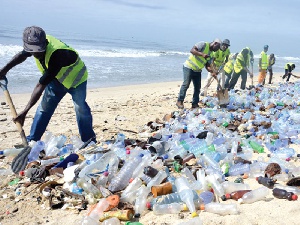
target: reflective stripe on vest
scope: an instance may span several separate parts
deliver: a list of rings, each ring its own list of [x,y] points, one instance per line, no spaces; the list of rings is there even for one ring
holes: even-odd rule
[[[223,52],[220,48],[218,51],[212,53],[214,58],[215,58],[214,63],[217,66],[215,67],[220,67],[224,61],[227,56],[229,56],[230,52],[230,51],[228,48],[224,51]]]
[[[86,67],[84,63],[80,58],[75,50],[59,40],[49,35],[45,36],[49,42],[46,49],[45,62],[46,70],[48,67],[49,61],[53,52],[54,52],[59,49],[64,49],[73,51],[77,54],[78,58],[77,58],[76,62],[71,65],[64,67],[61,68],[61,69],[55,77],[61,83],[67,88],[75,88],[79,85],[87,80],[88,74]],[[44,69],[39,60],[35,58],[36,64],[40,71],[44,74]]]
[[[187,60],[186,60],[185,64],[194,71],[197,72],[197,71],[201,71],[204,67],[208,59],[203,58],[205,57],[200,56],[196,56],[192,54],[191,54]],[[205,48],[203,52],[202,53],[210,55],[209,44],[207,41],[205,44]]]
[[[261,69],[267,69],[268,65],[268,58],[266,52],[262,51],[261,54]]]

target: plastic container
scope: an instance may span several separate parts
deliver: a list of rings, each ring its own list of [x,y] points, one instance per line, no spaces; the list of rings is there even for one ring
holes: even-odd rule
[[[269,188],[272,189],[274,187],[275,181],[271,178],[259,176],[259,177],[256,178],[256,179],[260,185],[261,184],[264,185],[264,186]]]
[[[243,198],[238,199],[238,201],[240,204],[243,203],[249,204],[263,199],[269,194],[269,189],[266,187],[263,187],[256,189],[244,194],[242,197]]]
[[[79,187],[82,188],[85,192],[89,194],[89,193],[93,195],[94,198],[98,199],[103,197],[101,191],[98,189],[92,184],[88,182],[84,179],[82,178],[78,178],[76,182]]]
[[[196,157],[200,157],[201,155],[202,154],[207,152],[208,150],[207,144],[205,140],[201,139],[199,139],[197,143],[193,145],[189,148],[189,151],[195,155]]]
[[[208,175],[207,178],[207,180],[211,185],[213,189],[215,194],[219,197],[223,199],[225,198],[225,194],[224,190],[222,186],[217,180],[214,175]]]
[[[136,198],[136,201],[134,207],[135,213],[135,217],[139,218],[142,214],[146,208],[147,197],[150,192],[150,189],[144,185],[139,188]]]
[[[186,178],[184,177],[179,177],[175,180],[175,184],[178,192],[181,199],[187,206],[192,214],[192,217],[198,216],[198,214],[197,214],[193,200],[193,196],[194,194],[192,190],[191,188],[190,190],[189,184]]]
[[[183,209],[183,205],[179,203],[171,203],[169,204],[155,204],[153,207],[153,211],[155,215],[171,214],[175,214],[181,212]]]
[[[236,204],[225,204],[214,202],[212,202],[202,206],[201,209],[203,209],[207,212],[218,214],[223,216],[228,215],[235,215],[239,213]]]
[[[249,173],[250,171],[250,166],[249,164],[245,164],[240,163],[233,165],[230,167],[228,172],[229,176],[237,176],[242,174]]]
[[[28,162],[36,161],[39,157],[40,151],[44,150],[45,146],[44,142],[42,141],[37,141],[33,147],[32,148],[28,156]]]
[[[222,199],[223,201],[229,199],[237,200],[243,197],[244,194],[249,192],[252,190],[237,190],[239,191],[235,191],[229,194],[230,193],[225,194],[225,199]]]
[[[137,166],[132,175],[132,178],[141,177],[143,173],[145,167],[150,166],[153,161],[151,154],[149,151],[144,151],[144,155],[141,163]]]
[[[104,173],[99,176],[96,182],[96,187],[99,188],[102,186],[102,187],[106,187],[106,185],[108,181],[108,175],[109,175],[108,171],[105,171]]]
[[[108,219],[104,221],[103,221],[101,225],[121,225],[121,223],[119,219],[115,217],[113,217]]]
[[[268,157],[276,157],[280,159],[287,160],[285,159],[289,159],[294,156],[295,156],[295,150],[292,148],[283,148],[285,149],[280,149],[275,151],[270,154],[268,154]]]
[[[251,141],[250,139],[249,144],[254,151],[260,153],[264,153],[264,147],[257,142],[252,140]]]
[[[82,223],[82,225],[100,225],[100,224],[99,220],[101,215],[109,206],[109,202],[104,198],[103,197],[96,205],[96,206],[91,209],[90,212],[88,212],[87,216],[84,217]]]
[[[279,184],[275,184],[274,187],[277,188],[285,190],[289,192],[293,192],[295,194],[300,195],[300,189],[298,187],[290,186],[283,185]]]
[[[295,200],[299,199],[297,198],[299,197],[292,192],[289,192],[283,189],[276,188],[275,187],[272,191],[274,197],[281,199],[286,199],[290,201]]]
[[[17,148],[19,149],[15,148],[9,148],[11,149],[7,149],[0,151],[0,155],[3,155],[7,157],[9,156],[13,157],[18,155],[23,149],[24,148]]]
[[[111,182],[108,187],[109,190],[113,192],[119,191],[122,190],[128,185],[133,173],[133,172],[137,166],[141,163],[143,155],[144,154],[140,154],[132,159],[132,160],[126,162],[125,164]]]
[[[41,166],[45,166],[57,163],[65,159],[63,157],[59,157],[57,158],[53,158],[45,160],[41,160]]]
[[[153,178],[147,183],[147,187],[151,189],[152,186],[159,185],[167,176],[166,172],[164,170],[160,170],[157,175]]]
[[[199,194],[199,198],[204,205],[205,205],[213,201],[214,199],[214,194],[210,191],[204,191]]]
[[[207,167],[210,166],[216,169],[220,169],[220,167],[219,163],[218,163],[208,154],[202,154],[201,157],[206,164]]]

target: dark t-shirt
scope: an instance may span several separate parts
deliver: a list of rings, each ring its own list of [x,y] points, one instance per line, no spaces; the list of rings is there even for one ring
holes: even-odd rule
[[[63,49],[59,49],[52,53],[48,65],[48,70],[47,68],[39,81],[40,84],[45,85],[49,84],[53,79],[57,79],[55,77],[61,69],[63,67],[68,66],[76,62],[78,56],[77,55],[75,51]],[[23,54],[24,54],[28,57],[32,56],[31,55],[30,53],[23,51],[22,55]],[[45,69],[45,64],[44,60],[40,60],[40,62],[43,66]]]

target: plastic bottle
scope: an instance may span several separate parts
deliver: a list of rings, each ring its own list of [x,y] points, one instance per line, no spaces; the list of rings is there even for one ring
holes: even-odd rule
[[[45,146],[44,142],[42,141],[37,141],[33,147],[32,148],[28,156],[28,162],[31,162],[37,160],[39,157],[40,151],[44,150]]]
[[[231,193],[235,191],[242,190],[249,190],[250,188],[251,187],[247,184],[243,183],[238,183],[226,181],[221,184],[226,194],[227,193]]]
[[[277,158],[285,160],[288,159],[292,158],[295,154],[295,150],[292,148],[283,148],[285,149],[280,149],[275,151],[270,154],[268,154],[268,157],[277,157]]]
[[[256,189],[244,194],[242,197],[243,198],[238,199],[239,204],[244,203],[248,204],[251,203],[264,199],[269,193],[269,189],[266,187],[261,187],[257,189]]]
[[[175,180],[175,184],[180,197],[183,202],[185,202],[185,203],[189,209],[189,210],[192,214],[192,217],[198,216],[198,214],[197,214],[193,200],[193,194],[194,196],[192,189],[190,189],[189,184],[186,178],[184,177],[179,177]]]
[[[139,218],[142,214],[146,208],[147,197],[150,192],[150,189],[147,187],[143,185],[139,188],[137,195],[136,200],[134,207],[135,213],[135,217]]]
[[[97,180],[96,185],[97,188],[100,188],[101,186],[105,187],[108,181],[108,177],[109,173],[110,172],[106,171],[102,174],[101,175]]]
[[[293,192],[295,194],[300,195],[300,189],[298,187],[290,186],[283,185],[279,184],[275,184],[274,187],[277,188],[285,190],[289,192]]]
[[[74,135],[75,136],[72,136],[71,135],[70,140],[74,147],[74,149],[80,149],[81,147],[81,145],[82,147],[84,143],[78,136]]]
[[[200,157],[201,155],[202,154],[207,152],[208,150],[207,144],[205,140],[201,139],[199,139],[199,140],[196,144],[192,145],[189,149],[189,151],[195,155],[196,157]]]
[[[235,191],[229,194],[230,193],[225,194],[225,199],[221,199],[224,201],[228,199],[238,200],[238,199],[242,198],[242,196],[246,193],[250,192],[252,190],[237,190],[239,191]]]
[[[8,169],[2,169],[1,167],[0,172],[0,176],[1,176],[13,175],[14,174],[12,170],[10,168]]]
[[[214,194],[210,191],[204,191],[200,193],[199,196],[200,201],[205,205],[213,201],[214,199]]]
[[[197,217],[193,218],[187,221],[178,223],[177,225],[202,225],[203,223],[201,219],[199,218],[201,217]]]
[[[108,219],[104,221],[103,221],[101,225],[121,225],[120,220],[118,218],[114,217]]]
[[[277,198],[284,199],[286,199],[290,201],[295,200],[299,199],[297,198],[299,197],[292,192],[289,192],[283,189],[275,188],[271,191],[273,192],[273,196]]]
[[[92,184],[88,182],[84,179],[82,178],[78,178],[76,183],[77,183],[78,186],[83,189],[86,193],[90,193],[92,194],[94,198],[98,199],[102,197],[102,194],[100,190],[98,189]]]
[[[41,160],[41,166],[44,166],[54,164],[59,162],[63,160],[65,158],[61,157],[57,157],[59,158],[53,158],[45,160]]]
[[[164,180],[167,176],[166,172],[164,170],[160,170],[154,178],[153,178],[147,183],[147,187],[151,189],[151,187],[159,184]]]
[[[24,148],[17,148],[19,149],[15,148],[9,148],[11,149],[7,149],[0,151],[0,155],[9,156],[13,157],[18,155],[23,149]]]
[[[169,204],[157,204],[153,205],[153,211],[155,215],[170,214],[175,214],[181,212],[183,209],[183,205],[179,203],[171,203]]]
[[[152,178],[153,178],[157,175],[159,171],[151,166],[148,166],[144,168],[144,174],[149,177]]]
[[[109,206],[109,202],[104,198],[97,203],[97,204],[88,214],[88,215],[83,218],[82,225],[100,225],[99,219],[101,215]]]
[[[94,163],[90,163],[90,161],[85,161],[80,164],[77,171],[76,172],[80,171],[78,176],[81,177],[85,177],[92,173],[96,171],[107,171],[107,166],[112,164],[116,161],[118,161],[118,159],[114,152],[110,151],[106,153],[95,162]],[[108,172],[111,173],[111,171]]]
[[[133,172],[137,166],[141,163],[143,155],[144,154],[140,154],[132,159],[132,160],[126,162],[125,164],[111,182],[108,187],[109,190],[113,192],[122,190],[128,185],[133,173]]]
[[[221,215],[235,215],[239,213],[236,204],[225,204],[214,202],[212,202],[202,206],[201,209],[205,210],[207,212],[213,213]]]
[[[201,160],[202,158],[205,163],[206,163],[207,167],[210,166],[216,169],[220,169],[220,167],[219,163],[218,163],[208,154],[202,154],[201,156]]]
[[[237,176],[242,174],[249,173],[250,171],[250,165],[246,163],[246,164],[239,163],[234,165],[233,165],[230,167],[228,172],[229,176]]]
[[[153,161],[151,154],[149,151],[145,151],[145,153],[143,157],[142,162],[137,166],[132,175],[132,178],[141,177],[143,173],[145,167],[150,166]]]
[[[181,174],[185,175],[185,176],[188,180],[191,185],[191,188],[194,190],[201,190],[202,188],[202,183],[201,185],[200,181],[197,181],[194,176],[191,172],[186,166],[185,169],[184,167],[181,171]]]
[[[249,144],[252,148],[253,150],[259,153],[264,153],[264,147],[257,142],[252,140],[251,141],[250,139]]]
[[[136,194],[138,189],[141,187],[142,183],[141,179],[137,177],[128,185],[122,193],[121,196],[120,201],[123,202],[127,202],[132,203],[136,198]]]
[[[219,197],[223,199],[225,198],[225,194],[224,190],[222,186],[217,180],[214,175],[208,175],[207,178],[207,180],[211,185],[213,189],[215,194]]]
[[[260,184],[265,185],[263,186],[270,188],[271,190],[274,186],[275,182],[273,179],[266,177],[259,176],[259,177],[256,178],[256,179],[258,182]]]

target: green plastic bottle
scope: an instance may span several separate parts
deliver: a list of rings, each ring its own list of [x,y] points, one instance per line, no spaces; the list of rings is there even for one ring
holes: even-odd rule
[[[142,223],[138,222],[131,222],[129,221],[124,224],[126,225],[144,225]]]
[[[264,147],[260,145],[260,144],[256,142],[251,140],[250,142],[249,140],[249,143],[253,150],[259,153],[264,153]]]

